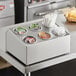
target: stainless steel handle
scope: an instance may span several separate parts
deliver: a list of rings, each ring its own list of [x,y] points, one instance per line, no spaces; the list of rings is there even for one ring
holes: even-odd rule
[[[37,12],[33,14],[36,16],[43,16],[49,13],[50,12],[52,11],[50,10],[49,11],[41,12]]]
[[[46,12],[42,12],[40,13],[36,13],[33,15],[37,16],[41,16],[46,15]]]

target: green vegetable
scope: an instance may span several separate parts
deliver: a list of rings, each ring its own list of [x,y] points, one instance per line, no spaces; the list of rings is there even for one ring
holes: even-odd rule
[[[22,30],[26,31],[26,29],[22,27],[18,27],[16,30],[19,32],[20,31],[24,31]]]
[[[30,29],[37,28],[40,26],[37,24],[32,24],[30,27]]]

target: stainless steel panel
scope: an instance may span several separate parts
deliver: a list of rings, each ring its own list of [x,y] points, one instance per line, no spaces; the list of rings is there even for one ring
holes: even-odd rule
[[[53,9],[57,9],[62,8],[75,6],[74,1],[76,0],[68,0],[60,2],[59,2],[52,4],[51,8]]]
[[[17,37],[13,34],[12,33],[10,30],[7,34],[8,35],[6,39],[7,43],[6,44],[6,49],[10,51],[7,52],[9,52],[21,61],[25,62],[26,64],[27,62],[27,47],[24,45],[23,45],[21,41],[20,42],[18,38],[17,40]],[[9,37],[9,41],[8,39]],[[9,34],[9,32],[10,32],[10,33]],[[14,38],[13,39],[13,37],[14,37]],[[13,42],[10,42],[11,41]],[[9,43],[8,44],[8,42],[9,42]],[[13,44],[14,44],[14,45],[13,46]]]
[[[34,8],[36,7],[32,8],[29,8],[28,11],[28,20],[32,20],[42,18],[42,16],[36,16],[35,13],[38,12],[42,12],[50,10],[49,9],[49,5],[43,5],[45,6],[41,6]]]
[[[1,29],[1,28],[3,28],[10,25],[12,25],[15,24],[15,21],[14,21],[15,20],[15,17],[13,16],[2,18],[0,19],[0,35],[1,37],[0,37],[0,49],[2,49],[3,50],[3,47],[5,49],[5,36],[4,33],[5,31],[3,31],[3,29]],[[3,32],[2,31],[3,31]]]
[[[13,16],[7,17],[0,19],[0,28],[3,27],[15,24],[15,19],[14,14]]]
[[[58,57],[57,57],[53,59],[48,60],[37,64],[27,66],[25,69],[26,74],[27,73],[35,71],[49,67],[56,65],[60,63],[61,63],[75,59],[76,59],[76,53],[69,53],[69,54]]]
[[[61,8],[70,7],[75,6],[75,0],[68,0],[64,1],[58,2],[53,3],[47,2],[43,5],[44,4],[39,4],[35,5],[37,4],[28,6],[28,9],[26,13],[25,11],[25,15],[27,12],[27,15],[28,21],[42,18],[45,14],[49,13],[53,10],[57,10]],[[43,15],[38,15],[41,14]]]
[[[12,16],[14,15],[14,1],[13,0],[9,1],[11,0],[3,0],[5,1],[0,1],[0,18],[2,18]]]
[[[76,31],[74,32],[72,32],[71,35],[71,49],[72,51],[70,52],[76,53]]]
[[[7,54],[8,53],[1,51],[3,50],[0,50],[1,54],[2,57],[15,67],[21,72],[24,74],[35,71],[49,67],[59,64],[64,62],[69,61],[73,59],[76,59],[76,53],[72,53],[65,55],[63,55],[63,56],[52,59],[36,64],[27,66],[24,66],[16,60],[11,56]]]

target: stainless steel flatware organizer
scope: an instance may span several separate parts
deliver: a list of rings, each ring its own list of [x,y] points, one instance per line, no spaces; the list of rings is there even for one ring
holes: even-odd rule
[[[76,53],[72,53],[73,50],[70,51],[70,34],[71,33],[72,35],[72,32],[70,32],[69,34],[68,28],[66,26],[69,24],[66,24],[66,20],[63,14],[61,13],[60,12],[58,16],[55,25],[58,27],[63,27],[65,29],[65,33],[62,35],[58,33],[55,33],[58,31],[51,31],[54,29],[46,27],[45,26],[47,25],[43,24],[43,16],[44,16],[49,13],[56,10],[56,11],[60,11],[57,9],[62,9],[62,8],[75,6],[75,0],[28,0],[24,0],[23,4],[24,4],[23,10],[19,10],[19,7],[18,9],[20,12],[23,11],[24,15],[21,15],[24,17],[20,17],[22,16],[18,14],[17,17],[18,15],[20,16],[15,18],[25,19],[24,20],[25,22],[23,23],[18,24],[1,28],[0,29],[0,48],[1,56],[5,59],[20,71],[26,76],[30,76],[31,74],[31,72],[46,68],[46,67],[50,67],[50,66],[54,65],[67,61],[74,59],[76,59]],[[28,22],[25,21],[30,21]],[[73,32],[75,31],[74,29]]]
[[[25,64],[27,65],[35,63],[42,61],[58,56],[69,53],[70,51],[70,36],[68,31],[66,29],[66,34],[63,36],[55,36],[52,32],[50,27],[50,30],[43,25],[42,26],[42,21],[38,21],[40,22],[36,22],[25,24],[22,25],[22,23],[20,26],[12,28],[9,28],[9,31],[7,33],[7,39],[6,37],[7,41],[7,52],[8,52],[15,56],[16,57]],[[42,31],[42,32],[46,32],[50,34],[51,35],[49,39],[43,39],[39,38],[38,33]],[[15,29],[19,27],[27,28],[25,29],[27,30],[25,34],[19,35],[16,33],[15,32],[14,28]],[[31,44],[26,41],[22,40],[27,37],[33,37],[37,40],[35,42]],[[28,28],[32,25],[35,25],[33,24],[38,24],[41,29],[40,29],[34,30],[36,29],[31,30]]]

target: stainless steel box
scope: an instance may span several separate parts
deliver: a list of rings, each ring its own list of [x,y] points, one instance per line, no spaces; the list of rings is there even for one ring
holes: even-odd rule
[[[43,41],[32,44],[28,44],[30,45],[24,43],[21,39],[21,37],[17,36],[14,32],[13,33],[11,29],[13,28],[9,28],[8,32],[7,30],[7,34],[6,37],[7,35],[6,40],[7,38],[6,42],[7,40],[6,44],[7,46],[6,47],[7,51],[18,59],[22,62],[27,65],[43,61],[54,57],[69,53],[70,51],[70,36],[68,32],[65,36],[60,37],[56,37],[56,38]],[[24,25],[20,24],[22,25],[18,24],[21,26],[26,26],[26,27],[32,23],[27,23],[29,24],[22,24]],[[31,34],[32,36],[32,33]]]

